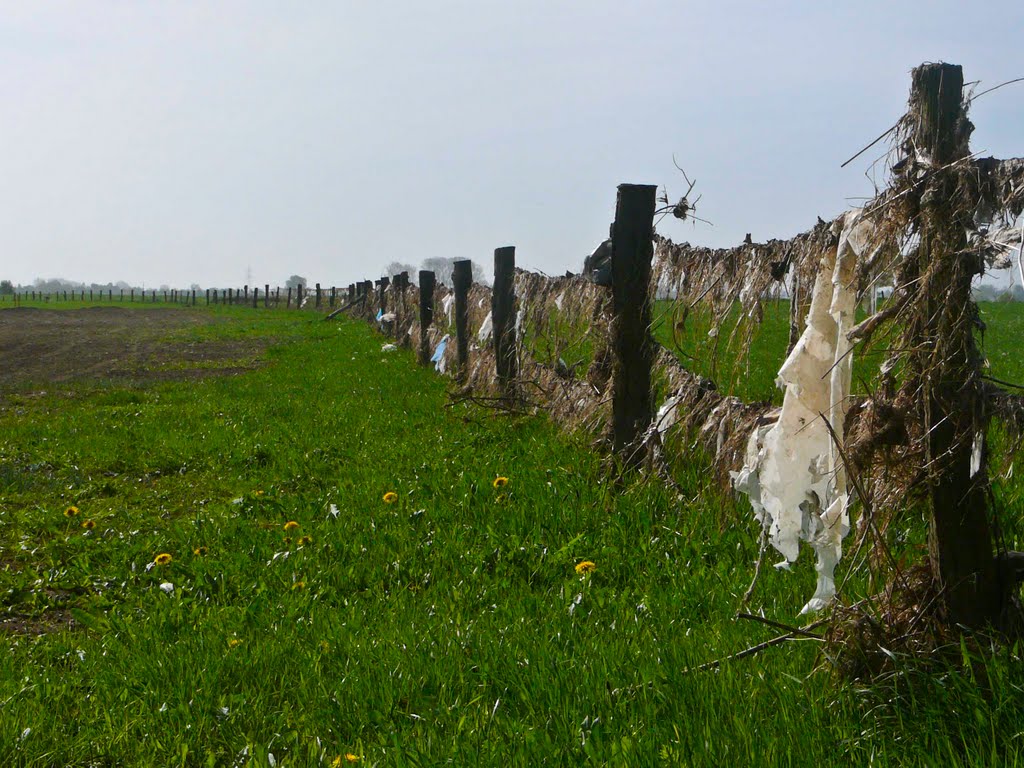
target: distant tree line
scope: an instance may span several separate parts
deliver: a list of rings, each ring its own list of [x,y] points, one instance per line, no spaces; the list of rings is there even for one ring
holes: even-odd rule
[[[394,261],[387,265],[382,272],[382,276],[391,277],[396,274],[407,272],[413,285],[418,283],[418,269],[434,272],[437,283],[451,287],[454,264],[459,259],[446,257],[432,257],[423,260],[419,268],[412,265]],[[472,272],[474,283],[489,284],[484,268],[474,260],[472,264]]]

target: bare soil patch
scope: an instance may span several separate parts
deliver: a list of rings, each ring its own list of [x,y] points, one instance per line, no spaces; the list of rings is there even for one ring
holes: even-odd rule
[[[96,307],[76,310],[55,310],[32,308],[18,308],[0,311],[0,395],[33,387],[84,380],[123,379],[141,382],[193,378],[242,372],[258,366],[260,357],[270,340],[255,335],[250,339],[192,339],[174,338],[177,331],[223,322],[220,318],[198,311],[158,309],[125,309],[114,307]]]

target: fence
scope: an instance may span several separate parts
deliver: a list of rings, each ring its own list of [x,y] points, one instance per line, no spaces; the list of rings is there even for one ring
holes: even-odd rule
[[[333,286],[324,290],[319,283],[312,290],[302,285],[291,287],[272,287],[267,283],[262,289],[257,286],[251,287],[216,289],[118,290],[108,289],[104,290],[84,289],[53,291],[47,292],[21,288],[9,294],[0,294],[0,302],[19,304],[27,302],[37,302],[50,304],[74,302],[83,303],[175,304],[185,306],[210,305],[297,309],[332,309],[348,300],[351,295],[349,289]]]
[[[817,553],[819,580],[806,610],[822,608],[835,594],[833,575],[854,502],[861,506],[864,529],[885,550],[876,522],[915,500],[929,507],[931,585],[946,622],[972,627],[1003,622],[1016,579],[1000,566],[1010,555],[996,550],[995,520],[989,502],[987,429],[993,415],[1019,433],[1023,401],[985,378],[973,337],[979,321],[970,293],[971,280],[987,268],[1006,266],[1008,255],[1024,246],[1013,223],[1024,208],[1024,160],[976,159],[967,148],[970,131],[960,66],[924,65],[914,71],[908,114],[886,135],[892,143],[891,185],[866,204],[789,239],[714,250],[674,243],[653,233],[656,213],[686,218],[693,210],[686,198],[657,210],[654,186],[620,185],[610,247],[610,281],[595,264],[586,276],[547,277],[514,269],[514,248],[497,249],[493,289],[468,283],[468,261],[459,264],[453,289],[437,286],[421,272],[422,292],[401,278],[363,283],[346,311],[379,325],[384,334],[414,349],[458,380],[460,396],[511,408],[540,407],[564,424],[602,434],[622,465],[667,473],[666,444],[678,452],[703,451],[749,500],[771,543],[791,562],[805,540]],[[778,375],[785,388],[782,407],[726,395],[651,337],[653,298],[664,298],[674,331],[698,308],[711,320],[710,356],[725,348],[747,352],[766,300],[784,294],[790,297],[788,349]],[[854,354],[868,362],[868,352],[882,363],[864,377],[868,392],[853,394],[851,383]],[[892,295],[878,308],[875,288],[892,283]],[[857,323],[856,308],[868,303],[868,316]]]

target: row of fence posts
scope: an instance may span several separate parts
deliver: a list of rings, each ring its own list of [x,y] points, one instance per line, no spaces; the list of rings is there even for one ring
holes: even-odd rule
[[[111,303],[118,301],[123,302],[127,299],[130,304],[136,302],[136,292],[133,288],[128,291],[120,290],[116,297],[112,289],[102,290],[80,290],[47,292],[32,290],[24,290],[5,295],[0,295],[0,301],[77,302],[99,302],[104,301]],[[157,303],[159,299],[164,303],[175,303],[194,306],[196,302],[196,291],[171,289],[158,292],[157,290],[147,291],[141,289],[138,293],[139,303]]]
[[[105,290],[80,290],[47,292],[32,290],[23,290],[7,295],[0,295],[0,301],[67,302],[93,302],[97,301],[139,303],[156,303],[161,295],[162,302],[197,306],[197,289],[182,290],[148,291],[131,289],[121,290],[115,295],[112,289]],[[281,287],[271,291],[270,285],[266,283],[261,294],[259,286],[251,289],[247,285],[240,289],[204,289],[205,305],[249,305],[251,296],[251,307],[258,308],[261,302],[268,309],[273,301],[275,308],[281,304]],[[334,285],[326,292],[318,282],[315,286],[315,308],[322,308],[325,296],[331,308],[337,304],[340,290]],[[292,308],[294,291],[294,308],[301,308],[304,298],[308,298],[307,290],[301,285],[285,288],[285,307]],[[353,286],[349,286],[349,296],[353,296]]]
[[[623,184],[618,187],[616,211],[612,234],[612,429],[613,449],[625,465],[636,466],[642,459],[642,452],[637,450],[653,419],[652,369],[654,362],[654,346],[650,331],[652,318],[649,288],[652,265],[656,186]],[[518,360],[516,353],[515,247],[508,246],[495,249],[491,311],[492,339],[498,385],[505,398],[513,402],[517,396]],[[453,266],[454,317],[456,360],[455,378],[460,383],[465,383],[469,369],[469,292],[472,285],[472,261],[456,260]],[[436,276],[434,272],[422,269],[419,273],[419,315],[421,332],[418,359],[421,365],[429,365],[432,357],[427,331],[434,323]],[[391,277],[383,277],[376,282],[364,281],[349,285],[350,304],[375,297],[380,316],[389,312],[386,289],[393,282],[396,296],[401,296],[409,283],[408,272]]]

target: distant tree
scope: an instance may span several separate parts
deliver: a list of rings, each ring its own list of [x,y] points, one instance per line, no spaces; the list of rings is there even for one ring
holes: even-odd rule
[[[422,269],[434,272],[438,283],[451,287],[455,258],[443,257],[433,257],[425,259],[422,263]],[[484,268],[476,262],[472,262],[472,273],[474,282],[489,285]]]
[[[0,295],[12,295],[14,292],[14,286],[10,280],[0,280]]]
[[[301,286],[304,290],[308,283],[307,278],[297,275],[293,275],[288,278],[285,284],[285,288],[297,288]]]
[[[384,268],[382,275],[390,278],[403,272],[409,273],[410,280],[414,283],[417,281],[417,269],[412,265],[399,262],[393,261]]]

